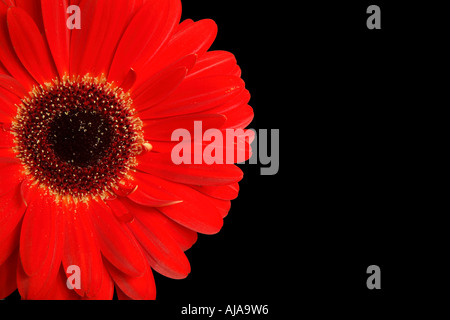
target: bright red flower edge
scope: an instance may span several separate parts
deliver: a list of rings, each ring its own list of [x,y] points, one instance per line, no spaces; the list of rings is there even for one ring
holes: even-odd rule
[[[230,202],[237,197],[243,172],[234,164],[172,164],[170,153],[176,142],[171,141],[171,133],[179,127],[193,132],[193,121],[202,121],[204,131],[210,128],[225,129],[243,129],[253,120],[253,110],[248,104],[250,98],[234,56],[226,51],[208,51],[218,33],[216,23],[208,19],[195,22],[189,19],[181,22],[181,2],[177,0],[0,0],[0,299],[7,297],[17,289],[23,299],[112,299],[115,291],[119,299],[156,299],[153,271],[174,279],[185,278],[190,272],[190,266],[184,252],[197,241],[197,233],[213,234],[219,231],[230,208]],[[32,110],[48,110],[48,98],[53,91],[64,97],[89,91],[78,87],[91,86],[98,92],[110,92],[111,103],[130,111],[119,119],[133,139],[133,148],[124,138],[117,143],[128,160],[116,168],[95,172],[99,175],[103,172],[107,177],[92,184],[83,177],[63,182],[57,172],[46,172],[51,156],[34,154],[38,149],[31,132],[37,128],[48,133],[64,126],[42,127],[44,123],[67,122],[64,106],[48,120],[37,120],[30,125]],[[70,30],[66,27],[68,5],[78,5],[82,13],[82,28]],[[82,288],[68,289],[66,269],[73,265],[80,266]],[[84,95],[76,108],[91,105]],[[113,158],[105,162],[113,167],[119,162]],[[86,118],[96,114],[96,110],[86,111]],[[53,144],[60,141],[55,138],[46,152],[52,152]],[[98,110],[106,110],[105,106],[98,104]],[[230,150],[224,147],[224,157]]]

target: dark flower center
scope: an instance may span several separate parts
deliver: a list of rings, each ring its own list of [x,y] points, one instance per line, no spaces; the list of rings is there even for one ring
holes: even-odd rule
[[[142,123],[134,114],[131,98],[119,88],[114,87],[103,79],[92,78],[87,76],[82,79],[77,78],[72,80],[68,78],[33,90],[18,109],[18,113],[13,124],[13,131],[16,137],[16,153],[23,163],[28,174],[53,193],[61,197],[69,196],[79,199],[98,196],[106,197],[117,184],[136,164],[135,157],[144,141],[142,137]]]
[[[98,112],[85,110],[81,111],[72,110],[66,113],[62,113],[56,116],[50,126],[48,141],[52,146],[54,152],[59,159],[75,166],[84,167],[96,165],[104,157],[105,151],[109,149],[113,140],[114,129],[110,120],[104,118]]]

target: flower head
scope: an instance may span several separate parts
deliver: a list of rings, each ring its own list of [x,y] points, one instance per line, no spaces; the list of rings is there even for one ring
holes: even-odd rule
[[[213,234],[219,231],[230,208],[230,201],[237,197],[242,171],[233,164],[174,164],[170,154],[177,142],[171,139],[172,132],[180,127],[193,133],[195,123],[202,122],[202,132],[214,128],[223,132],[228,129],[243,129],[252,121],[253,111],[248,102],[250,98],[233,54],[223,51],[208,51],[216,36],[217,28],[213,20],[181,20],[181,4],[179,0],[80,0],[0,0],[0,244],[0,299],[18,289],[22,299],[111,299],[115,291],[120,299],[154,299],[156,295],[153,271],[175,279],[187,277],[191,269],[184,252],[195,243],[198,233]],[[70,5],[78,5],[81,15],[80,28],[69,29]],[[73,265],[80,269],[80,285],[68,286],[69,271]],[[205,150],[209,144],[193,139],[188,143],[193,149]],[[237,147],[223,146],[223,158]]]

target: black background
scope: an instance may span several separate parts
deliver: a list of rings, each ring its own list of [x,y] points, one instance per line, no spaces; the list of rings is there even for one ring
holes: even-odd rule
[[[316,1],[314,5],[291,1],[217,0],[184,0],[183,18],[199,19],[210,18],[218,23],[219,33],[212,49],[229,51],[235,54],[252,97],[250,101],[256,116],[250,127],[256,129],[280,129],[280,170],[275,176],[261,176],[259,165],[240,165],[245,173],[239,198],[235,200],[221,232],[213,236],[199,236],[198,242],[187,253],[193,270],[186,280],[172,280],[156,274],[157,302],[108,304],[108,311],[171,318],[180,317],[182,306],[213,306],[224,309],[230,304],[268,304],[269,315],[260,319],[280,319],[283,313],[299,318],[312,311],[318,316],[339,314],[361,318],[382,316],[394,306],[400,313],[420,307],[410,300],[430,292],[440,277],[428,271],[436,259],[431,249],[439,243],[440,235],[429,231],[433,228],[423,217],[435,213],[427,194],[434,186],[425,181],[432,171],[423,172],[423,147],[428,145],[426,119],[430,98],[425,92],[424,83],[435,79],[427,73],[433,69],[434,43],[431,35],[437,35],[437,6],[398,1]],[[382,30],[367,30],[367,7],[372,4],[381,6]],[[374,264],[381,268],[381,290],[370,290],[366,288],[367,267]]]

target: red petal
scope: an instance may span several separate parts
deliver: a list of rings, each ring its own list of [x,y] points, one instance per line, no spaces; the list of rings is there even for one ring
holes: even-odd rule
[[[191,25],[195,23],[194,22],[192,19],[185,19],[177,26],[176,31],[175,33],[179,33]]]
[[[148,255],[149,255],[153,258],[151,262],[152,267],[156,270],[155,265],[159,268],[157,271],[168,277],[179,279],[185,278],[190,272],[190,267],[189,262],[184,253],[180,248],[177,243],[164,229],[162,224],[164,221],[160,219],[160,214],[153,211],[148,211],[145,215],[141,215],[132,222],[128,226]],[[139,219],[143,219],[142,223]]]
[[[10,163],[19,164],[20,162],[13,150],[13,148],[9,147],[11,148],[0,148],[0,169],[1,171],[1,167],[6,163]],[[17,167],[19,168],[14,168],[18,171],[22,169],[22,167]],[[0,130],[2,130],[2,128],[0,125]],[[0,191],[2,189],[1,185],[0,187]]]
[[[4,67],[1,63],[0,61],[0,74],[7,75],[9,75],[9,72]]]
[[[4,299],[14,292],[17,288],[16,279],[16,273],[18,257],[18,250],[7,259],[0,267],[0,299]]]
[[[13,118],[11,115],[7,114],[2,111],[2,104],[0,101],[0,126],[1,126],[5,124],[10,124],[12,122]]]
[[[139,158],[139,164],[138,169],[145,172],[158,176],[171,181],[185,184],[198,185],[225,185],[237,182],[241,180],[243,176],[242,171],[236,166],[232,164],[213,164],[209,165],[205,164],[184,164],[176,165],[173,163],[169,154],[160,154],[152,152],[145,155]]]
[[[7,121],[3,121],[10,123],[15,116],[17,112],[17,109],[15,105],[20,103],[20,101],[18,97],[14,94],[10,92],[10,91],[0,87],[0,114],[6,115],[7,119]]]
[[[129,25],[121,39],[116,51],[111,67],[108,80],[121,83],[125,77],[131,67],[139,73],[141,65],[150,59],[168,38],[179,21],[181,14],[181,4],[179,0],[162,1],[156,0],[148,0],[142,9],[138,12]]]
[[[14,230],[22,218],[24,214],[26,208],[20,194],[20,187],[18,183],[14,186],[10,188],[13,189],[0,197],[0,240],[3,240],[10,235],[11,235]]]
[[[64,252],[62,261],[65,271],[69,266],[74,265],[79,267],[81,271],[81,289],[73,289],[82,297],[86,296],[91,297],[97,295],[101,287],[102,261],[100,250],[97,244],[98,240],[89,217],[92,211],[85,203],[72,204],[67,202],[64,209],[65,215],[65,241]]]
[[[239,189],[239,185],[238,183],[234,183],[232,184],[221,186],[193,186],[193,188],[211,197],[222,200],[233,200],[238,197]]]
[[[113,299],[114,291],[114,283],[108,271],[105,266],[104,264],[103,266],[102,285],[97,295],[93,297],[87,298],[84,299],[89,300],[111,300]]]
[[[220,213],[221,217],[224,218],[227,216],[231,207],[231,201],[227,200],[221,200],[217,199],[213,198],[215,199],[211,199],[212,204],[213,203]]]
[[[122,202],[117,199],[113,199],[111,200],[106,200],[106,203],[119,221],[126,223],[132,221],[134,217],[133,216],[128,209]]]
[[[61,265],[61,261],[64,242],[64,233],[62,219],[61,206],[53,202],[50,213],[54,213],[55,229],[49,237],[49,240],[41,239],[43,242],[48,244],[49,249],[45,259],[42,263],[40,270],[31,277],[27,275],[23,269],[23,262],[18,269],[17,276],[18,288],[21,295],[22,299],[30,299],[34,300],[39,299],[45,299],[49,289],[53,286],[54,282],[58,280],[58,275]],[[36,259],[40,257],[36,254]]]
[[[166,231],[177,243],[180,248],[184,251],[190,248],[196,242],[198,237],[196,232],[186,228],[177,223],[166,216],[157,210],[153,208],[142,206],[131,201],[126,199],[119,200],[128,208],[130,212],[133,216],[140,217],[146,215],[150,212],[155,215],[158,215],[159,222],[158,225]],[[140,219],[145,226],[146,219]]]
[[[5,149],[3,148],[9,149],[13,147],[14,145],[14,137],[11,133],[10,131],[6,131],[0,128],[0,149]]]
[[[253,108],[248,105],[243,105],[226,112],[221,113],[227,118],[226,127],[229,129],[235,129],[244,128],[248,126],[252,121],[254,117],[254,113]]]
[[[44,34],[44,26],[43,22],[41,6],[41,0],[14,0],[16,4],[17,7],[21,8],[31,17],[38,27],[41,34]],[[42,2],[48,1],[46,0]]]
[[[146,105],[156,104],[166,98],[169,94],[175,90],[184,78],[187,72],[195,65],[197,58],[197,54],[192,54],[185,56],[171,64],[157,73],[150,76],[144,74],[140,74],[140,79],[144,78],[145,80],[135,87],[132,98],[135,99],[144,94],[145,95],[152,98],[152,103],[145,102]],[[187,71],[181,77],[179,69]],[[156,91],[162,90],[164,93],[153,92]],[[138,107],[140,109],[144,108]]]
[[[183,80],[188,70],[184,67],[180,67],[167,70],[163,70],[163,72],[156,75],[148,80],[143,84],[139,87],[143,90],[135,92],[133,100],[135,104],[138,111],[143,111],[155,105],[166,98],[172,92],[176,89]]]
[[[138,189],[133,193],[128,196],[129,199],[138,204],[151,207],[160,207],[174,204],[180,202],[180,200],[166,199],[160,199],[155,197],[152,193],[146,190],[150,189],[147,186],[145,192],[143,187],[140,189]],[[172,196],[174,199],[173,195]]]
[[[108,75],[116,50],[120,40],[124,33],[132,15],[136,9],[137,1],[118,1],[102,0],[104,1],[101,5],[109,9],[107,16],[101,18],[100,23],[107,26],[108,28],[106,32],[98,32],[97,40],[102,44],[95,59],[92,57],[88,57],[88,61],[92,58],[92,72],[95,74],[102,73]],[[128,91],[122,85],[121,87],[126,91]]]
[[[76,29],[72,30],[71,46],[71,54],[70,69],[72,74],[82,75],[89,73],[95,76],[108,73],[115,49],[125,27],[131,7],[131,4],[126,1],[93,0],[89,1],[82,1],[80,5],[81,17],[81,29]]]
[[[126,92],[130,90],[134,85],[136,81],[137,77],[137,76],[136,72],[132,69],[130,69],[127,74],[124,80],[120,86],[124,92]]]
[[[148,264],[144,273],[139,277],[133,277],[123,273],[118,270],[112,265],[109,262],[105,261],[105,265],[108,271],[116,285],[119,290],[117,290],[119,299],[123,299],[127,298],[137,300],[154,300],[156,297],[156,289],[154,280],[152,272]]]
[[[1,178],[2,176],[2,181],[0,185],[0,196],[2,196],[9,192],[14,188],[20,184],[23,179],[23,174],[19,171],[21,170],[21,166],[17,158],[9,157],[1,157],[1,156],[5,156],[5,153],[12,153],[11,149],[0,149],[0,173]],[[1,213],[0,218],[1,220]]]
[[[41,35],[39,30],[32,18],[23,10],[19,8],[13,7],[8,9],[7,16],[8,25],[11,41],[20,60],[34,78],[41,83],[47,82],[55,78],[57,74],[52,58],[45,40]]]
[[[108,19],[108,11],[110,6],[107,4],[101,4],[102,0],[92,0],[90,1],[83,1],[80,3],[81,21],[81,29],[73,29],[71,33],[70,52],[70,73],[73,75],[84,75],[90,72],[91,68],[95,61],[101,45],[102,41],[105,37],[106,31],[111,22],[102,23],[104,19]],[[97,74],[92,75],[97,76]]]
[[[24,85],[27,90],[31,90],[32,86],[37,83],[35,81],[28,72],[22,64],[15,52],[8,33],[6,13],[8,8],[4,3],[0,1],[0,60],[5,68],[12,76]]]
[[[17,225],[9,235],[0,235],[0,243],[2,244],[0,247],[0,265],[2,265],[12,253],[16,251],[19,247],[20,237],[21,223],[20,221]]]
[[[127,196],[132,193],[137,189],[137,185],[135,181],[127,179],[123,179],[118,183],[117,187],[118,188],[114,190],[115,194],[119,196]]]
[[[158,208],[158,210],[162,212],[167,216],[178,223],[194,231],[207,234],[212,234],[216,233],[221,229],[223,222],[220,213],[211,202],[208,196],[206,196],[184,185],[171,182],[161,179],[151,175],[141,174],[139,178],[159,186],[163,189],[173,194],[184,202],[168,206]]]
[[[127,197],[134,202],[145,206],[158,207],[169,205],[180,202],[181,199],[176,196],[168,190],[163,189],[159,184],[155,184],[153,180],[149,179],[149,175],[143,174],[136,174],[135,177],[135,182],[137,183],[138,187],[136,191]]]
[[[41,1],[43,18],[43,23],[45,27],[45,32],[51,52],[60,76],[63,77],[65,73],[69,73],[69,61],[70,31],[67,27],[67,22],[68,16],[67,12],[68,4],[68,0],[48,0],[46,1]]]
[[[224,51],[213,51],[209,52],[206,52],[203,56],[199,58],[196,64],[190,71],[186,78],[202,77],[220,75],[229,75],[240,76],[236,72],[237,63],[235,57],[232,53]]]
[[[213,20],[206,19],[188,25],[186,28],[182,28],[175,34],[172,37],[165,47],[156,54],[152,59],[148,59],[143,66],[137,69],[139,74],[146,75],[138,81],[137,85],[146,78],[151,76],[176,61],[188,55],[193,54],[200,56],[206,52],[213,42],[217,34],[217,26]]]
[[[59,236],[62,234],[61,213],[61,209],[54,200],[52,196],[46,194],[38,189],[28,206],[22,225],[20,245],[20,256],[23,269],[28,276],[33,276],[39,273],[39,277],[43,279],[43,273],[48,272],[53,261],[53,257],[58,253],[59,257],[57,263],[59,267],[60,261],[60,254],[57,245],[64,240]],[[59,268],[57,268],[54,270],[55,274]]]
[[[141,251],[129,231],[125,228],[125,224],[118,221],[107,205],[104,202],[90,201],[90,215],[98,234],[98,240],[103,256],[116,267],[123,272],[132,276],[139,276],[144,272],[146,263]]]
[[[239,95],[245,89],[245,84],[240,78],[232,76],[214,76],[202,78],[193,78],[185,80],[173,93],[170,97],[157,105],[139,114],[141,119],[146,119],[167,117],[193,113],[199,112],[210,109],[227,102],[235,96]]]
[[[21,83],[14,78],[11,77],[6,75],[0,75],[0,88],[3,88],[16,95],[20,99],[27,95],[27,92]]]
[[[189,115],[156,120],[143,120],[144,124],[144,130],[145,138],[149,140],[172,141],[172,135],[174,131],[181,128],[190,131],[192,138],[194,135],[195,122],[201,122],[202,130],[201,135],[203,135],[206,130],[213,128],[221,128],[227,120],[225,116],[217,114],[198,114],[196,115]]]
[[[57,277],[49,287],[45,295],[42,296],[42,300],[79,300],[82,298],[73,290],[68,289],[66,282],[67,282],[67,276],[62,265],[57,273]]]

